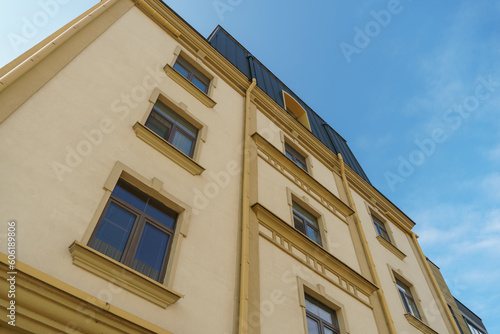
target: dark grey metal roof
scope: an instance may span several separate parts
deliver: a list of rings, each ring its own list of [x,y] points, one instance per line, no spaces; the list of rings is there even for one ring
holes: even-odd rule
[[[312,134],[318,138],[323,144],[336,154],[341,153],[345,163],[366,181],[371,184],[365,173],[344,139],[329,125],[270,71],[254,57],[222,27],[218,26],[208,38],[208,42],[222,55],[251,80],[255,76],[258,87],[283,108],[284,104],[282,91],[286,92],[299,102],[306,111],[310,122]]]
[[[481,318],[480,318],[463,304],[457,299],[455,297],[454,299],[460,311],[466,320],[470,323],[471,323],[477,327],[485,333],[487,333],[487,329],[483,323]]]

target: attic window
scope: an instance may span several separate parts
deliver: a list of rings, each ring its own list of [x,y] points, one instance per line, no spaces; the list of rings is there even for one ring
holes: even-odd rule
[[[310,124],[308,118],[307,113],[305,110],[291,95],[284,91],[282,91],[283,93],[284,108],[291,116],[297,120],[304,126],[309,130],[311,130]]]

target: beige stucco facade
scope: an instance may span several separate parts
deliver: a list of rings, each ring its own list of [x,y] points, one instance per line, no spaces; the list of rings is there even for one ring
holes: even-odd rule
[[[109,0],[100,3],[0,71],[0,136],[2,237],[9,221],[16,221],[17,316],[15,329],[2,316],[0,331],[43,333],[63,332],[110,333],[307,333],[305,298],[306,293],[337,312],[340,333],[458,333],[442,295],[411,230],[414,222],[349,168],[305,127],[283,110],[216,51],[206,41],[172,11],[157,0]],[[88,246],[119,178],[174,210],[178,215],[163,280],[157,282]],[[145,124],[155,103],[159,100],[199,130],[190,158],[152,132]],[[318,245],[294,228],[293,203],[297,203],[317,218],[322,245]],[[180,54],[211,80],[206,95],[172,69]],[[396,278],[410,286],[422,319],[407,314],[396,285]],[[285,142],[307,158],[307,173],[284,155]],[[6,238],[1,239],[2,282],[9,276]],[[381,240],[373,224],[372,215],[384,222],[392,241]],[[4,292],[0,298],[2,309],[10,304]]]

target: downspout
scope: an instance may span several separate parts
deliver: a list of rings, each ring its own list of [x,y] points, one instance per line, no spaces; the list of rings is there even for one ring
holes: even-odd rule
[[[250,99],[251,93],[256,84],[256,79],[253,77],[252,82],[246,92],[245,103],[244,137],[244,147],[242,185],[242,200],[241,223],[241,256],[240,263],[239,316],[238,333],[243,334],[247,334],[248,328],[248,306],[249,284],[249,199],[249,182],[250,150],[249,145],[250,133]]]
[[[367,240],[361,225],[361,221],[358,215],[355,203],[353,200],[352,196],[346,176],[344,162],[341,154],[338,152],[338,156],[340,163],[341,175],[351,208],[354,212],[354,218],[358,231],[360,235],[364,251],[366,255],[368,262],[369,269],[372,274],[375,285],[379,287],[378,291],[383,311],[391,334],[397,334],[392,317],[389,311],[388,305],[382,288],[380,282],[371,253],[368,246]]]
[[[427,259],[422,250],[419,244],[417,239],[417,235],[411,230],[411,235],[414,243],[423,262],[427,272],[437,293],[445,311],[449,319],[456,334],[460,334],[459,329],[449,309],[441,290],[427,261]]]

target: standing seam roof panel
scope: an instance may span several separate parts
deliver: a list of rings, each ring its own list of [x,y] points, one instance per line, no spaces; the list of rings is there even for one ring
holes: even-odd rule
[[[282,95],[283,90],[290,94],[306,111],[308,115],[311,127],[311,132],[315,136],[329,149],[335,154],[341,153],[347,165],[359,175],[367,182],[371,184],[365,173],[344,139],[328,125],[322,125],[326,124],[321,117],[310,108],[295,94],[289,89],[271,72],[262,64],[258,60],[254,58],[254,62],[255,75],[258,87],[283,108],[284,108],[284,103]],[[251,81],[251,73],[248,56],[251,54],[230,35],[222,27],[218,26],[208,41],[212,46],[235,66]]]

